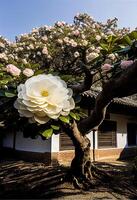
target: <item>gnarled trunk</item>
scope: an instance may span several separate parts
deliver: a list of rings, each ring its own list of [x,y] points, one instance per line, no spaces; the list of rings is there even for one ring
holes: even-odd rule
[[[75,120],[71,128],[71,129],[67,127],[65,130],[66,134],[70,137],[73,142],[75,149],[75,155],[71,163],[70,173],[68,174],[67,178],[72,181],[75,186],[76,187],[82,189],[88,189],[92,187],[94,187],[94,185],[96,182],[96,180],[102,179],[102,178],[106,180],[110,179],[110,176],[103,170],[99,169],[95,166],[91,160],[90,151],[90,141],[86,135],[83,135],[78,129]]]
[[[81,136],[82,138],[82,143],[78,141],[77,140],[77,144],[75,144],[75,156],[71,163],[71,169],[74,176],[84,178],[84,177],[90,179],[91,179],[92,175],[91,174],[91,166],[90,149],[90,140],[85,136]]]
[[[71,170],[70,168],[71,173],[71,177],[73,181],[77,187],[81,188],[86,187],[87,189],[87,183],[88,185],[92,183],[92,178],[91,167],[92,165],[90,153],[90,145],[91,147],[90,141],[86,135],[84,136],[81,134],[77,128],[77,125],[75,121],[72,126],[72,129],[66,129],[66,132],[73,142],[75,149],[75,155],[71,163]]]

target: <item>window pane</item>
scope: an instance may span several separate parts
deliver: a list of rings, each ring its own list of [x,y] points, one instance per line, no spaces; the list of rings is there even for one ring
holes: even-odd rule
[[[100,126],[98,130],[98,147],[100,148],[104,148],[108,147],[106,148],[116,147],[116,122],[112,121],[109,121],[105,120]]]
[[[128,125],[127,123],[127,134],[128,146],[131,146],[136,145],[136,137],[137,129],[137,125],[133,123],[129,123]]]
[[[73,142],[72,141],[66,133],[60,133],[60,150],[73,150],[74,148]]]

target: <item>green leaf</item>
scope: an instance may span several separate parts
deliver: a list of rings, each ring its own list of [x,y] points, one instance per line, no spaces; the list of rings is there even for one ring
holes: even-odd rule
[[[4,91],[0,91],[0,97],[4,97],[5,95]]]
[[[0,76],[3,76],[5,74],[2,72],[1,71]]]
[[[45,71],[43,70],[39,69],[41,70],[37,70],[35,73],[35,75],[38,75],[43,73]]]
[[[136,39],[137,39],[137,31],[132,31],[129,35],[129,36],[131,40]]]
[[[49,129],[48,129],[41,133],[41,135],[47,139],[48,139],[52,136],[53,132],[53,129],[51,128]]]
[[[61,128],[59,126],[51,125],[51,128],[55,130],[59,130]]]
[[[15,97],[17,95],[15,93],[9,92],[5,92],[5,96],[9,98]]]
[[[60,116],[59,118],[62,122],[67,123],[71,122],[70,121],[69,116]]]
[[[126,48],[126,46],[121,44],[117,46],[120,47],[122,49]]]
[[[3,80],[2,81],[1,79],[0,84],[5,85],[7,84],[9,80],[7,79]]]
[[[108,43],[112,42],[113,36],[111,35],[109,35],[107,39],[107,42],[110,42]]]
[[[80,118],[80,117],[78,113],[76,113],[76,120],[78,120],[79,122]]]
[[[77,118],[75,113],[71,111],[70,114],[71,117],[76,120],[76,118]]]
[[[66,82],[72,78],[72,75],[60,75],[61,79],[62,79]]]
[[[131,48],[132,47],[128,46],[124,48],[122,48],[123,47],[122,45],[122,47],[119,45],[122,49],[118,51],[117,53],[127,53]]]
[[[108,51],[108,44],[102,43],[99,45],[101,46],[103,50]]]
[[[82,112],[80,112],[79,115],[81,118],[89,117],[88,116],[86,113]]]
[[[129,36],[127,35],[123,37],[124,41],[129,45],[133,44],[132,43],[132,42]]]
[[[75,109],[75,110],[79,110],[80,108],[80,106],[76,106]]]

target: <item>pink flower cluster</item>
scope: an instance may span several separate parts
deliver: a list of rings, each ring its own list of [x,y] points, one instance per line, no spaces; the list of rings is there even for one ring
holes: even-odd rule
[[[6,71],[12,75],[13,76],[19,76],[21,72],[21,70],[17,67],[12,64],[10,64],[6,66]],[[34,75],[34,71],[33,70],[29,68],[25,68],[23,71],[23,73],[26,77],[30,77]]]
[[[15,76],[19,76],[21,72],[21,70],[12,64],[10,64],[6,66],[6,71],[12,75]]]
[[[45,46],[42,51],[42,52],[44,55],[48,55],[48,50],[46,46]]]
[[[25,68],[23,71],[23,74],[28,77],[30,77],[34,75],[34,71],[33,70],[29,68]]]
[[[65,22],[63,21],[59,21],[55,24],[57,24],[57,26],[61,27],[65,25]]]
[[[126,60],[128,61],[124,60],[126,61],[121,61],[120,67],[121,65],[121,69],[126,69],[132,65],[133,64],[133,60]]]
[[[112,69],[112,65],[105,63],[107,64],[102,65],[101,68],[101,69],[104,73],[110,71]]]
[[[79,30],[76,30],[71,33],[75,36],[79,36],[80,34]]]

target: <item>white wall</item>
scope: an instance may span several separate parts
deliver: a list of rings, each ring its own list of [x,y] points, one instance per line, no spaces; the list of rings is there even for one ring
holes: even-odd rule
[[[25,138],[24,139],[23,134],[22,132],[18,132],[16,138],[16,142],[15,149],[17,150],[30,151],[35,152],[39,152],[43,153],[46,152],[50,152],[51,150],[51,142],[50,138],[49,140],[42,140],[42,139],[39,135],[37,139]]]
[[[117,147],[115,148],[123,148],[128,147],[127,140],[127,123],[137,123],[137,118],[130,116],[123,115],[117,114],[110,114],[110,120],[115,121],[116,121],[117,125],[117,136],[116,134],[117,138],[116,137],[117,141]],[[51,139],[51,151],[54,152],[59,152],[59,139],[60,135],[59,134],[57,135],[53,135]],[[87,135],[87,136],[90,140],[91,144],[91,149],[93,149],[93,131],[90,131]],[[98,149],[98,133],[99,132],[95,131],[95,149]]]
[[[51,139],[47,140],[42,140],[40,136],[36,139],[26,138],[24,138],[22,133],[20,132],[18,132],[16,138],[16,142],[15,149],[19,150],[37,152],[59,152],[59,139],[60,135],[53,135]],[[137,118],[131,117],[133,116],[128,116],[117,114],[110,114],[110,120],[118,122],[117,123],[117,148],[123,148],[128,147],[127,144],[127,123],[132,122],[137,123]],[[13,133],[9,133],[8,135],[7,133],[3,141],[3,146],[13,148]],[[91,149],[93,149],[93,133],[92,131],[87,135],[91,142]],[[95,135],[95,149],[99,148],[98,147],[98,134],[96,130]]]
[[[122,115],[118,114],[110,114],[110,120],[115,121],[116,121],[117,125],[117,148],[123,148],[128,147],[127,144],[127,124],[128,122],[132,122],[133,124],[133,122],[137,123],[137,119],[133,117],[129,116]],[[91,142],[91,149],[93,149],[93,131],[92,131],[87,135]],[[98,149],[98,133],[96,130],[95,135],[95,149]]]
[[[3,147],[13,148],[13,134],[11,131],[10,133],[6,133],[4,138],[3,141]]]
[[[51,152],[59,152],[60,147],[59,149],[60,142],[59,140],[60,138],[60,134],[54,135],[56,134],[53,134],[51,140]]]
[[[21,132],[17,132],[16,138],[15,149],[18,150],[34,152],[39,152],[43,153],[46,152],[50,152],[51,150],[51,139],[47,140],[42,140],[40,136],[39,135],[37,139],[25,138],[23,137],[23,133]],[[8,133],[10,134],[6,134],[6,136],[3,141],[3,145],[4,147],[8,147],[13,148],[13,133]]]
[[[91,144],[91,149],[93,149],[93,131],[90,131],[87,135],[87,136],[90,140]],[[95,149],[97,149],[98,141],[98,133],[99,132],[95,131]]]
[[[110,114],[110,118],[112,121],[116,121],[117,123],[117,148],[121,148],[128,147],[127,140],[127,123],[137,123],[137,118],[130,116],[123,115],[117,114]]]

